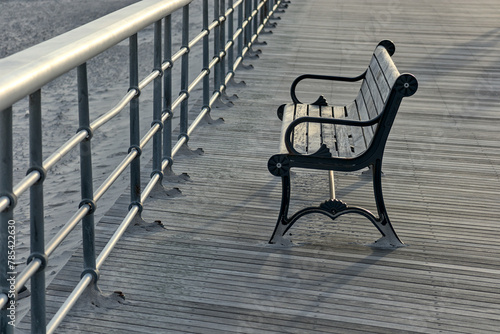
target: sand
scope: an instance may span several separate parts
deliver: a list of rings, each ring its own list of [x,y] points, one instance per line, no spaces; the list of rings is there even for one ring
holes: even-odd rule
[[[0,58],[8,56],[49,39],[80,26],[116,10],[136,2],[139,0],[113,0],[91,1],[65,0],[0,0],[0,29],[3,35],[0,43]]]

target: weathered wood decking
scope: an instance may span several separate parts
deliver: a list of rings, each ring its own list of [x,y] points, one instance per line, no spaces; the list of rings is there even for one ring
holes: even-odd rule
[[[500,327],[500,175],[500,78],[500,5],[497,0],[463,1],[372,1],[294,0],[272,33],[259,39],[267,41],[260,59],[245,61],[254,65],[254,70],[238,70],[237,79],[246,81],[246,87],[228,87],[228,94],[238,94],[234,107],[214,110],[213,117],[224,117],[225,123],[202,126],[191,138],[190,148],[203,148],[204,155],[188,154],[180,156],[174,165],[175,173],[188,173],[191,180],[166,182],[165,188],[178,188],[183,194],[168,197],[158,192],[145,204],[144,222],[130,228],[102,270],[99,285],[104,294],[121,291],[126,299],[117,296],[80,301],[57,333],[497,333]],[[397,48],[394,59],[400,70],[413,73],[419,79],[419,91],[403,103],[390,136],[384,159],[384,196],[394,227],[408,247],[388,251],[366,246],[380,236],[370,222],[354,215],[333,223],[321,216],[306,217],[294,226],[291,239],[297,246],[285,248],[266,245],[278,215],[281,180],[267,173],[267,159],[278,150],[280,122],[275,115],[277,105],[290,101],[288,92],[291,81],[302,72],[356,76],[366,65],[376,44],[383,39],[393,39]],[[337,174],[337,196],[348,203],[374,208],[370,179],[358,174]],[[81,257],[77,253],[49,286],[47,305],[50,318],[81,275]],[[328,197],[327,174],[312,173],[313,184],[293,184],[296,204],[318,204]],[[126,213],[128,202],[125,194],[97,226],[100,248]],[[349,90],[303,84],[303,90],[348,99]],[[298,98],[313,100],[318,95],[305,93]],[[310,186],[324,179],[324,188]]]

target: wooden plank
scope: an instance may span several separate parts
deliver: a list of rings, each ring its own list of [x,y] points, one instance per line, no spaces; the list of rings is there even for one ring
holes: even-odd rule
[[[352,108],[349,112],[355,111],[359,115],[358,118],[363,121],[371,120],[371,117],[368,110],[368,106],[366,104],[366,98],[363,93],[367,91],[367,84],[364,80],[359,94],[355,101],[356,108]],[[361,129],[363,134],[364,146],[367,148],[369,145],[374,134],[374,129],[371,125],[367,127],[362,127]]]
[[[363,98],[364,106],[365,104],[368,119],[372,119],[379,115],[379,111],[375,103],[376,94],[378,94],[378,88],[376,84],[371,76],[367,76],[361,88],[361,94]]]
[[[338,150],[336,140],[335,128],[334,125],[328,124],[322,124],[322,132],[323,142],[329,149],[333,157],[334,156],[338,156]],[[333,108],[330,106],[322,106],[321,109],[321,117],[326,118],[331,118],[335,117],[333,113]]]
[[[382,47],[377,47],[374,53],[374,55],[378,63],[379,64],[369,67],[374,71],[378,71],[377,67],[382,70],[383,76],[375,76],[377,82],[380,84],[379,87],[381,90],[381,96],[388,96],[386,92],[384,91],[385,87],[392,88],[395,81],[399,75],[399,72],[394,63],[392,59],[389,55],[386,49]],[[384,82],[384,77],[387,82]]]
[[[381,109],[377,108],[377,97],[380,96],[379,86],[385,85],[385,80],[383,76],[383,73],[375,74],[379,78],[379,82],[382,76],[382,83],[377,83],[372,74],[371,68],[369,69],[366,76],[365,81],[366,84],[363,84],[361,94],[363,98],[364,103],[366,106],[367,115],[368,119],[372,119],[376,118],[383,109],[385,107],[385,103],[383,103]],[[377,129],[377,124],[364,128],[365,142],[368,147]],[[387,93],[391,90],[387,89]]]
[[[279,145],[279,152],[282,154],[286,154],[289,152],[288,151],[285,145],[285,134],[286,130],[291,122],[294,120],[295,114],[295,105],[293,104],[287,104],[285,108],[284,109],[282,122],[281,129],[281,135]]]
[[[307,123],[308,130],[307,135],[307,150],[308,154],[313,154],[318,151],[321,146],[322,142],[322,137],[321,124],[317,123]],[[319,106],[313,105],[308,105],[308,116],[313,117],[321,117],[321,111]]]
[[[307,146],[308,140],[307,142],[308,123],[301,123],[295,127],[293,137],[293,145],[297,152],[304,154],[307,154]],[[308,105],[299,104],[295,106],[295,111],[294,120],[303,117],[308,116]]]
[[[375,84],[373,88],[374,95],[377,89],[384,105],[387,100],[389,96],[390,91],[395,81],[399,75],[399,72],[395,66],[391,58],[388,54],[385,48],[378,47],[373,54],[373,58],[370,64],[369,69],[372,75],[375,80]]]
[[[373,118],[380,114],[385,106],[385,101],[387,101],[388,95],[390,93],[391,87],[390,88],[384,78],[382,82],[376,81],[374,76],[378,74],[373,72],[373,70],[371,67],[367,70],[366,79],[368,82],[368,87],[367,91],[369,91],[364,95],[368,95],[372,102],[373,108],[373,112],[370,116]]]
[[[344,125],[336,125],[335,127],[336,139],[338,144],[337,145],[340,157],[351,157],[353,152],[352,153],[353,148],[349,136],[348,127]],[[333,110],[334,117],[340,119],[345,118],[345,107],[334,107]],[[352,138],[352,133],[351,136]]]
[[[349,139],[352,140],[352,146],[354,149],[354,155],[358,155],[366,150],[367,146],[363,134],[363,128],[359,127],[352,126],[350,129],[352,133],[352,138]],[[358,121],[361,120],[360,117],[357,106],[358,99],[352,103],[346,106],[347,118],[349,119]]]

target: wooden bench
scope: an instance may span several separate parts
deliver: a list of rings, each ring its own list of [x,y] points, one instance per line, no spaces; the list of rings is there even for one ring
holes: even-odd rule
[[[358,77],[351,78],[308,74],[298,77],[291,86],[291,94],[293,103],[280,106],[278,113],[282,123],[279,153],[269,158],[268,169],[274,175],[282,178],[282,201],[277,224],[269,243],[281,243],[283,236],[299,218],[310,213],[321,213],[333,219],[348,213],[356,213],[369,219],[383,236],[373,245],[383,247],[398,247],[403,245],[393,228],[389,219],[383,199],[381,179],[382,175],[382,158],[387,139],[402,99],[415,93],[418,86],[416,78],[410,74],[400,74],[391,58],[396,48],[391,41],[382,41],[377,46],[366,71]],[[291,187],[290,182],[290,168],[303,168],[329,171],[330,187],[330,199],[316,207],[307,207],[288,217]],[[347,172],[358,171],[367,167],[372,171],[374,195],[378,216],[365,209],[348,205],[335,197],[333,171],[342,171]],[[299,101],[295,92],[297,84],[304,79],[313,79],[351,82],[362,81],[360,90],[353,102],[345,106],[330,106],[322,96],[313,104],[304,104]]]

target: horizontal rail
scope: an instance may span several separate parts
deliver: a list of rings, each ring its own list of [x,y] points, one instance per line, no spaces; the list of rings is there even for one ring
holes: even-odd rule
[[[46,170],[50,169],[68,153],[73,149],[83,140],[89,135],[84,129],[72,137],[62,146],[44,161],[43,168]],[[24,178],[14,189],[14,194],[18,197],[21,195],[39,180],[41,176],[38,171],[33,171]],[[9,197],[2,196],[0,200],[0,212],[5,210],[11,205]]]
[[[111,186],[126,169],[130,164],[133,159],[137,156],[137,150],[132,150],[122,161],[101,185],[94,193],[94,200],[98,201]]]
[[[91,274],[85,274],[81,280],[70,295],[66,300],[63,305],[54,316],[47,326],[46,331],[47,334],[53,334],[57,328],[61,323],[68,312],[75,304],[88,286],[92,282],[93,278]]]
[[[110,110],[90,124],[91,130],[95,130],[99,128],[121,112],[128,104],[136,94],[136,92],[132,90],[131,90]]]
[[[76,226],[82,219],[90,210],[89,206],[82,206],[56,235],[52,239],[46,246],[45,251],[47,257],[51,255],[56,248]],[[29,263],[17,277],[15,286],[16,292],[19,292],[33,274],[41,267],[42,263],[40,259],[35,259]]]

